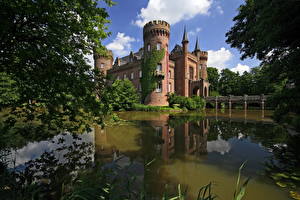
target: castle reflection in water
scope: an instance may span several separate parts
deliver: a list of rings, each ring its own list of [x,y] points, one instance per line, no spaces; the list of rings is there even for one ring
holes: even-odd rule
[[[187,119],[183,121],[178,121],[168,114],[161,114],[150,120],[148,119],[143,125],[148,127],[148,131],[146,134],[150,134],[156,139],[151,141],[146,141],[138,134],[145,134],[145,133],[142,129],[140,133],[135,134],[132,142],[139,147],[148,142],[152,142],[153,148],[152,150],[156,152],[156,156],[161,156],[162,160],[168,161],[173,154],[184,154],[203,155],[207,154],[207,139],[209,131],[209,119],[201,119],[190,121]],[[109,137],[115,134],[115,130],[106,127],[102,129],[98,125],[95,129],[95,145],[96,155],[95,153],[96,160],[100,160],[105,163],[113,161],[119,158],[120,154],[120,150],[118,146],[122,145],[122,138],[117,142]],[[127,133],[131,131],[124,126],[124,133],[119,136],[127,139]],[[129,145],[125,141],[123,145]]]

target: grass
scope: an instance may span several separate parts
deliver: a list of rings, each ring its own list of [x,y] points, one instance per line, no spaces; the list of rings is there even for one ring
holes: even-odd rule
[[[184,111],[180,108],[174,107],[176,108],[174,108],[166,106],[155,106],[140,104],[134,104],[133,106],[133,110],[136,111],[154,111],[165,112],[163,111],[168,112],[179,112]]]

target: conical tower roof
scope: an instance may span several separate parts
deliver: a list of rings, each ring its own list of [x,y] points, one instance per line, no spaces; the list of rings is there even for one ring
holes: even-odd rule
[[[198,37],[197,37],[194,51],[200,51],[198,40]]]
[[[188,38],[186,30],[186,26],[184,26],[184,32],[182,42],[188,42]]]

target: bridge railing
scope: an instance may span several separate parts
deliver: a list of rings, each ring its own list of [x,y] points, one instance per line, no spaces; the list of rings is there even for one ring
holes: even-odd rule
[[[235,96],[231,95],[227,96],[220,96],[212,97],[214,96],[205,97],[205,100],[208,102],[214,103],[216,104],[216,108],[218,103],[228,103],[229,105],[230,110],[231,108],[231,104],[234,103],[243,103],[246,110],[247,106],[247,103],[260,103],[263,110],[266,99],[270,97],[270,95],[266,95],[262,94],[263,95],[253,95]]]

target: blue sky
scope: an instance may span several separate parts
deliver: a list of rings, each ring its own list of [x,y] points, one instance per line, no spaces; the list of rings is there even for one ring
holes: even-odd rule
[[[241,0],[114,0],[117,4],[107,9],[110,16],[111,24],[109,24],[109,31],[112,33],[110,37],[104,40],[103,43],[107,48],[112,50],[115,56],[121,57],[127,55],[131,50],[135,52],[143,46],[142,29],[143,24],[151,20],[156,19],[165,20],[171,24],[171,32],[169,48],[169,52],[174,48],[175,44],[181,44],[182,35],[184,26],[186,25],[189,38],[189,47],[191,52],[194,49],[196,37],[198,36],[201,50],[209,51],[208,66],[219,68],[217,69],[229,68],[235,71],[243,72],[259,65],[259,61],[255,59],[240,60],[240,54],[238,50],[231,48],[225,41],[226,39],[225,34],[230,28],[234,24],[232,20],[237,13],[237,8],[245,1]],[[99,6],[103,5],[103,2],[99,2]]]

